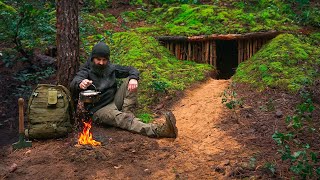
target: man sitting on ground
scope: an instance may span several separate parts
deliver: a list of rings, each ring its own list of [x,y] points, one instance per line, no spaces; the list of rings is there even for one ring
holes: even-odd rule
[[[165,113],[165,124],[161,125],[143,123],[140,119],[136,118],[132,113],[133,108],[136,106],[137,100],[137,91],[139,76],[139,71],[133,67],[127,66],[122,66],[110,63],[110,48],[103,42],[99,42],[93,47],[90,58],[88,60],[80,69],[70,84],[70,88],[72,92],[77,94],[82,91],[95,88],[101,92],[99,101],[92,104],[85,104],[85,109],[94,114],[92,119],[96,122],[120,128],[151,137],[161,137],[176,138],[178,133],[176,125],[176,120],[172,112]],[[117,90],[116,78],[125,78],[121,86]]]

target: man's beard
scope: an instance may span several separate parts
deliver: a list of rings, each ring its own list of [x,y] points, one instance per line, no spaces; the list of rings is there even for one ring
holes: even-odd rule
[[[99,76],[103,76],[105,74],[107,67],[107,65],[101,65],[92,63],[92,71]]]

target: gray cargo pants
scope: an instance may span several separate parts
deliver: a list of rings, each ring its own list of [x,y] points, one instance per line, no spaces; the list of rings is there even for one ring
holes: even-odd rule
[[[129,113],[125,113],[133,109],[137,102],[137,92],[131,92],[127,90],[129,80],[130,79],[126,78],[121,85],[115,94],[115,98],[113,102],[105,106],[94,113],[94,118],[97,122],[102,124],[109,125],[134,132],[143,135],[151,137],[156,137],[155,131],[155,125],[150,123],[151,124],[142,123],[139,118],[134,117]]]

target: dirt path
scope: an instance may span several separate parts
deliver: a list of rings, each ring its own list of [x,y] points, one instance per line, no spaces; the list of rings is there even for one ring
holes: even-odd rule
[[[217,155],[221,155],[225,154],[225,149],[231,150],[239,147],[236,141],[227,135],[222,131],[215,127],[220,121],[223,105],[221,102],[221,94],[226,87],[228,86],[230,81],[226,80],[215,80],[211,79],[197,88],[186,92],[186,96],[179,103],[174,106],[173,111],[177,119],[177,126],[179,130],[179,136],[173,143],[165,140],[160,140],[160,145],[164,147],[169,146],[176,146],[176,153],[173,157],[169,158],[168,167],[168,171],[163,171],[154,175],[154,177],[165,177],[169,174],[172,174],[172,170],[176,171],[175,174],[181,176],[187,176],[181,178],[200,178],[217,177],[217,173],[214,172],[213,165],[221,163],[218,158],[216,160]]]
[[[114,128],[94,127],[94,136],[104,144],[100,147],[83,147],[75,146],[76,139],[74,135],[66,139],[41,141],[33,141],[33,148],[12,151],[11,146],[5,147],[0,156],[0,177],[7,179],[102,179],[142,179],[146,178],[151,179],[221,179],[225,177],[225,173],[218,172],[214,167],[222,164],[229,164],[230,156],[237,156],[233,154],[241,147],[236,140],[227,134],[217,126],[221,123],[223,108],[220,95],[230,82],[227,80],[216,80],[210,79],[197,87],[186,92],[186,96],[172,108],[177,120],[177,124],[179,131],[179,136],[176,140],[168,139],[159,139],[147,138],[143,136]],[[10,168],[16,163],[17,168],[10,172]]]

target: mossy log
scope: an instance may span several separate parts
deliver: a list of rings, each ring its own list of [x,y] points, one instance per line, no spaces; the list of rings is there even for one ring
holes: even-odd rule
[[[160,41],[202,41],[219,39],[220,40],[233,40],[242,39],[261,38],[272,38],[282,33],[283,32],[275,31],[270,31],[268,32],[258,32],[254,33],[238,34],[220,34],[204,35],[188,37],[186,36],[156,36],[155,38]]]

